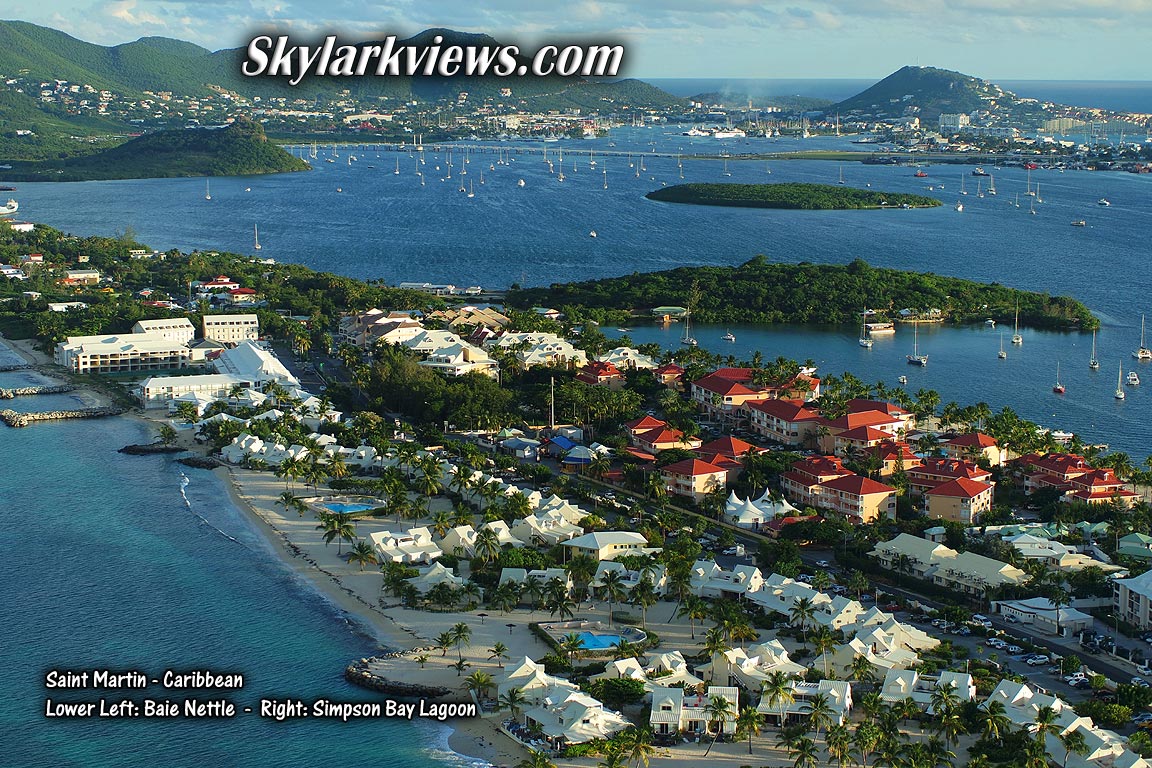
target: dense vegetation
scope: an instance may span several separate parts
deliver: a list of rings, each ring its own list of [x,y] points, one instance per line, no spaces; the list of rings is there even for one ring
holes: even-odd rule
[[[941,204],[939,200],[919,195],[881,192],[851,187],[803,183],[748,184],[717,184],[691,183],[657,189],[645,195],[649,199],[664,202],[743,207],[813,210],[876,209],[886,207],[935,207]]]
[[[260,124],[245,120],[239,120],[227,128],[168,130],[146,135],[93,155],[36,163],[17,163],[11,171],[0,172],[0,178],[12,180],[86,181],[91,180],[193,176],[231,176],[308,170],[309,166],[280,147],[268,141]]]
[[[508,294],[508,304],[517,307],[547,305],[640,311],[663,305],[691,306],[693,317],[702,322],[789,323],[858,323],[861,309],[867,307],[888,314],[904,309],[941,309],[950,320],[963,321],[989,317],[1011,320],[1017,300],[1022,323],[1038,327],[1069,327],[1087,329],[1098,327],[1098,322],[1084,305],[1071,298],[1015,290],[998,284],[988,284],[932,274],[875,268],[858,259],[847,265],[811,264],[772,264],[761,255],[738,267],[684,267],[665,271],[513,291]]]

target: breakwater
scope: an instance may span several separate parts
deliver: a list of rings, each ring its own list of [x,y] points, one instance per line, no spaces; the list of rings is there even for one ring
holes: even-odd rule
[[[399,652],[375,657],[363,658],[351,663],[345,668],[344,676],[347,681],[357,686],[399,697],[415,699],[424,699],[444,697],[453,693],[452,689],[439,686],[430,686],[387,679],[372,670],[372,664],[395,656],[408,655],[408,652]]]
[[[117,415],[124,413],[126,409],[113,407],[96,407],[79,409],[24,413],[7,409],[0,411],[0,420],[12,428],[25,427],[34,422],[52,420],[98,418]]]
[[[48,394],[56,394],[70,392],[76,389],[76,385],[66,384],[58,385],[35,386],[7,389],[0,388],[0,399],[13,399],[19,396],[26,396]]]
[[[14,364],[10,365],[0,365],[0,373],[7,372],[15,371],[24,370],[31,368],[30,364]]]

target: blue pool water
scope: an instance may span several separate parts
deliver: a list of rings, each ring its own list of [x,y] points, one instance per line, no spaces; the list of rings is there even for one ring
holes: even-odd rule
[[[333,502],[322,504],[327,509],[336,513],[354,513],[374,509],[375,505],[360,503],[342,503]]]
[[[622,639],[620,635],[616,634],[610,634],[594,633],[585,631],[580,632],[578,636],[583,648],[591,650],[599,650],[611,648],[621,643]]]

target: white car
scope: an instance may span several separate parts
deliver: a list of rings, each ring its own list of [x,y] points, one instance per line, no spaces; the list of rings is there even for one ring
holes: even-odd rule
[[[1025,660],[1029,666],[1041,666],[1049,663],[1049,658],[1044,655],[1036,655]]]
[[[1013,655],[1023,653],[1024,649],[1018,646],[1014,645],[1008,645],[1004,650],[1008,653]]]
[[[827,568],[831,566],[830,562],[826,560],[818,560],[815,565],[820,568]]]

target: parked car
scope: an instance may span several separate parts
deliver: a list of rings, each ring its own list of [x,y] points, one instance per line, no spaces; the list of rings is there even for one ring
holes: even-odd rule
[[[1087,689],[1091,689],[1091,682],[1087,678],[1083,678],[1070,682],[1069,685],[1073,688],[1081,690]]]
[[[1152,687],[1144,678],[1140,677],[1133,677],[1130,682],[1133,685],[1144,688]]]
[[[1009,615],[1010,616],[1006,616],[1005,620],[1009,623],[1019,623],[1019,619],[1017,617]]]
[[[1024,649],[1018,646],[1014,645],[1008,645],[1004,650],[1008,653],[1014,655],[1023,653]]]
[[[956,629],[954,633],[959,636],[970,636],[973,632],[967,627],[961,627]]]
[[[826,568],[830,567],[831,563],[826,560],[817,560],[815,566],[822,568]]]
[[[1041,666],[1049,663],[1049,657],[1044,655],[1037,655],[1026,659],[1026,663],[1030,666]]]
[[[1141,723],[1152,722],[1152,712],[1142,712],[1137,714],[1132,718],[1132,722],[1137,724]]]

